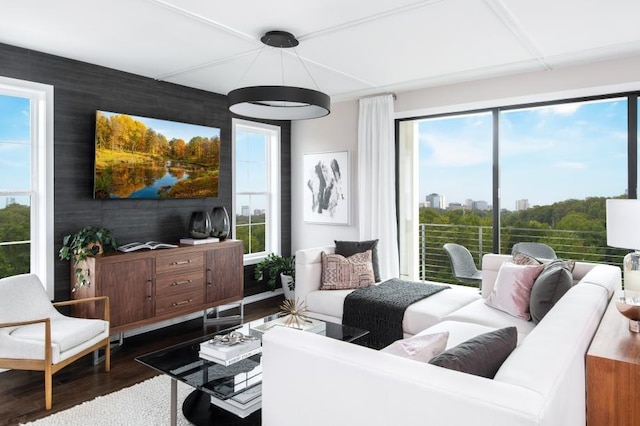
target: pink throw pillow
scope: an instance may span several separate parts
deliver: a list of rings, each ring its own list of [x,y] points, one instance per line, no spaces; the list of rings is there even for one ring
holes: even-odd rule
[[[518,265],[511,262],[506,262],[500,267],[493,290],[486,301],[486,305],[505,312],[513,316],[527,321],[531,319],[529,308],[532,287],[536,279],[544,268],[544,265]]]
[[[321,285],[320,290],[335,290],[354,289],[363,287],[367,287],[375,283],[372,261],[372,249],[361,253],[357,253],[347,257],[335,254],[327,254],[322,251],[321,256],[322,270],[321,277]]]
[[[423,362],[428,362],[434,357],[442,353],[446,348],[447,341],[449,336],[449,331],[425,335],[418,335],[410,338],[399,340],[382,349],[381,352],[386,352],[395,355]]]

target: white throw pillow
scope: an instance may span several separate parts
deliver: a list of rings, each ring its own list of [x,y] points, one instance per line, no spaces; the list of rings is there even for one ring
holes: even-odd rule
[[[527,321],[531,319],[529,305],[533,284],[544,268],[544,265],[518,265],[511,262],[504,262],[499,270],[493,290],[486,301],[486,305],[505,312],[513,316]]]
[[[414,336],[410,338],[399,340],[384,348],[380,351],[422,362],[427,362],[444,351],[446,347],[447,341],[449,336],[449,332],[441,332],[433,334]]]

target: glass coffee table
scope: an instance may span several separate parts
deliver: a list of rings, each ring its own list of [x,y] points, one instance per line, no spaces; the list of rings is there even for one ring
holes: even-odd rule
[[[220,332],[201,337],[138,357],[137,361],[171,377],[171,425],[177,425],[177,380],[196,388],[183,402],[183,413],[190,422],[197,425],[219,424],[224,425],[261,425],[261,384],[262,376],[261,353],[227,366],[206,360],[199,356],[200,343],[209,340],[216,335],[223,335],[233,331],[239,331],[246,335],[261,335],[251,330],[279,317],[276,314],[240,325],[233,326]],[[366,335],[368,331],[325,321],[326,329],[322,334],[335,339],[352,342]]]

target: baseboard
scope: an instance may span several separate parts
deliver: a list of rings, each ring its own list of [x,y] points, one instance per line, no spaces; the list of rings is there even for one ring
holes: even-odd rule
[[[169,326],[194,319],[201,317],[203,317],[203,311],[200,311],[163,321],[123,332],[123,336],[124,338],[146,333],[152,331]],[[245,306],[249,304],[254,303],[274,297],[283,295],[283,291],[281,288],[274,291],[268,291],[249,296],[243,298],[243,303]],[[218,311],[221,312],[238,307],[237,302],[236,304],[222,305],[218,307]],[[114,342],[120,340],[120,334],[111,335],[111,341]]]

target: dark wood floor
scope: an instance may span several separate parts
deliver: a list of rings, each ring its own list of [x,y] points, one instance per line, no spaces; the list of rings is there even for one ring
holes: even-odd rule
[[[67,367],[53,376],[53,408],[49,411],[44,410],[44,381],[42,372],[18,371],[11,371],[0,373],[0,425],[13,425],[38,419],[81,403],[135,384],[159,374],[155,371],[136,362],[135,357],[149,352],[223,329],[234,324],[234,322],[203,327],[202,319],[196,319],[125,339],[124,345],[112,353],[110,373],[104,373],[103,363],[92,366],[92,356],[88,356]],[[276,312],[283,299],[279,297],[273,297],[268,299],[245,306],[245,321],[257,319]],[[234,313],[225,311],[224,315]]]

